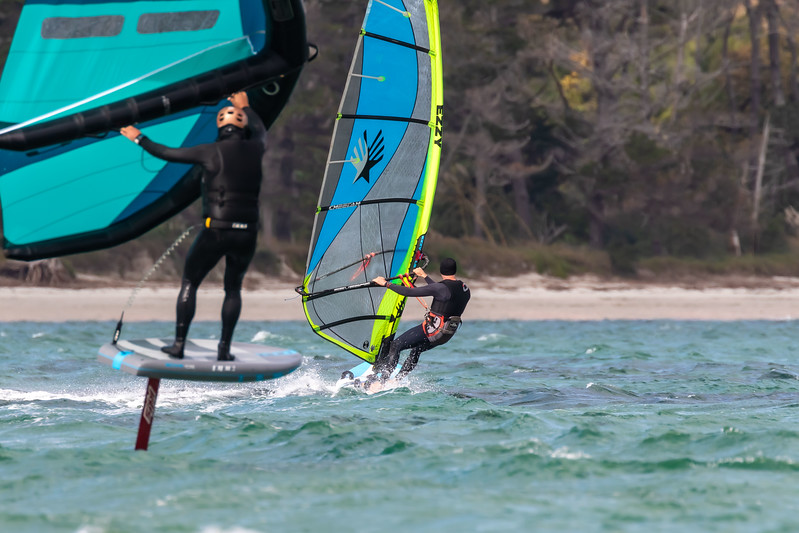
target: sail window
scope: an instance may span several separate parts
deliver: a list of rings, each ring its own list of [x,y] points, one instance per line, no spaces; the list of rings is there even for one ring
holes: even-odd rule
[[[137,31],[142,34],[150,34],[183,31],[198,31],[212,28],[216,23],[220,14],[219,10],[206,10],[202,11],[193,11],[158,13],[149,13],[141,15],[138,21],[137,27]]]
[[[124,16],[92,16],[88,17],[53,17],[47,18],[43,21],[41,31],[42,37],[46,39],[68,39],[92,37],[109,37],[116,36],[121,32],[124,20]]]

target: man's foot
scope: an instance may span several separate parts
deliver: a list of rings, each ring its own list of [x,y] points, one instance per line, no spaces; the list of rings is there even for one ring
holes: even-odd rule
[[[179,341],[175,341],[171,346],[165,346],[161,347],[161,351],[168,354],[170,358],[181,359],[184,357],[184,342]]]
[[[218,346],[218,361],[230,361],[235,360],[235,356],[230,354],[230,347],[228,343],[220,342]]]

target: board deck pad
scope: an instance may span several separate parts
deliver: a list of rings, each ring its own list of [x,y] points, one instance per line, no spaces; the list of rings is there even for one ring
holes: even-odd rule
[[[133,375],[152,378],[207,381],[246,382],[274,379],[285,375],[297,369],[302,364],[302,356],[294,350],[263,345],[239,342],[232,342],[230,353],[236,357],[234,361],[217,361],[217,346],[219,341],[214,339],[187,339],[183,359],[173,359],[159,349],[172,344],[172,339],[149,338],[134,340],[119,340],[116,344],[108,343],[100,347],[98,355],[99,362]]]

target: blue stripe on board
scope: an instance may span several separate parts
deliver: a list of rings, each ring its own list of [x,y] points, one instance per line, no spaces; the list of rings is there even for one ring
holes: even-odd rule
[[[117,370],[120,370],[122,365],[125,358],[134,353],[131,351],[126,351],[124,352],[119,352],[113,359],[112,363],[112,367]]]

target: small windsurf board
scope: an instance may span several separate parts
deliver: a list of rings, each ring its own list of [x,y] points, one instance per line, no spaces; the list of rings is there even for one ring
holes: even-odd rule
[[[401,385],[401,381],[396,377],[402,365],[400,365],[392,372],[392,376],[384,382],[377,379],[374,370],[373,365],[367,362],[364,362],[349,370],[343,372],[335,387],[336,392],[346,387],[361,391],[370,394],[393,389]]]
[[[172,339],[149,338],[134,340],[119,340],[116,344],[109,343],[102,345],[97,356],[99,362],[133,375],[152,378],[207,381],[247,382],[274,379],[285,375],[297,369],[302,364],[302,356],[294,350],[248,343],[232,342],[230,353],[236,358],[232,361],[217,361],[217,352],[218,340],[208,339],[189,339],[186,343],[183,359],[176,359],[161,351],[160,347],[171,345]]]

